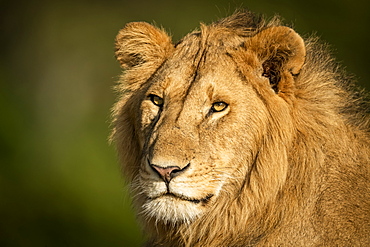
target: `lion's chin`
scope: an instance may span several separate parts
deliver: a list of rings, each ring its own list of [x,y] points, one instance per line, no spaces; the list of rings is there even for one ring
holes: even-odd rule
[[[190,199],[176,196],[172,194],[166,194],[161,196],[160,196],[153,199],[149,198],[142,206],[142,213],[145,217],[150,218],[154,218],[157,222],[160,221],[166,224],[170,223],[174,224],[179,223],[190,223],[203,214],[205,208],[205,204],[209,202],[210,198],[214,195],[209,195],[203,199]]]

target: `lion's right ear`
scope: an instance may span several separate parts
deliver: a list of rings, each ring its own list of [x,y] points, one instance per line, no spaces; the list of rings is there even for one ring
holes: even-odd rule
[[[129,69],[147,63],[153,66],[159,66],[169,55],[173,49],[171,39],[164,31],[144,22],[132,22],[127,24],[124,28],[120,30],[116,38],[115,47],[115,56],[120,63],[122,68]]]

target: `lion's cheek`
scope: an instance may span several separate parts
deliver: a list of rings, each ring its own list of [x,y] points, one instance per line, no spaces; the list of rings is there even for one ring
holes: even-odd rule
[[[183,196],[187,198],[202,199],[212,195],[212,197],[217,197],[223,185],[223,181],[209,177],[208,179],[206,175],[203,175],[203,179],[201,179],[194,181],[185,181],[189,179],[183,179],[183,181],[175,181],[171,184],[170,182],[169,189],[171,193],[174,193],[180,195],[178,196]]]

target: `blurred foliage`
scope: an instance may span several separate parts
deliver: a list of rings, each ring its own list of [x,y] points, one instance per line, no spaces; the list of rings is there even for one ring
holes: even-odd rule
[[[199,26],[199,22],[207,23],[232,13],[237,7],[246,7],[270,17],[278,13],[301,34],[315,33],[332,45],[336,57],[346,65],[349,72],[356,74],[360,85],[370,88],[369,82],[365,80],[369,74],[369,34],[368,29],[370,3],[358,0],[348,1],[321,0],[303,1],[284,0],[236,1],[206,0],[170,1],[120,0],[93,1],[82,0],[46,1],[1,1],[0,16],[1,45],[0,70],[0,246],[139,246],[144,241],[130,206],[130,200],[115,157],[114,148],[108,145],[110,107],[115,99],[112,87],[121,71],[113,56],[114,38],[119,29],[131,21],[147,21],[162,26],[172,33],[174,40],[178,40],[186,33]]]

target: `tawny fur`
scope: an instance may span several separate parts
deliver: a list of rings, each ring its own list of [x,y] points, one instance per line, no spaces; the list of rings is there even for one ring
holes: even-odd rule
[[[286,27],[276,18],[268,22],[248,12],[240,12],[189,34],[174,46],[165,32],[146,23],[130,23],[118,34],[116,42],[116,57],[125,70],[117,87],[120,97],[113,109],[113,126],[112,139],[116,144],[123,170],[131,185],[135,208],[148,236],[148,246],[370,246],[370,225],[369,106],[327,52],[327,47],[311,37],[304,40],[290,28]],[[189,169],[171,181],[173,187],[181,192],[181,198],[171,195],[152,196],[166,184],[147,166],[150,162],[178,166],[182,169],[189,163]],[[225,111],[217,112],[206,111],[218,100],[229,104]],[[148,97],[152,94],[159,94],[165,101],[164,106],[155,106]],[[158,203],[158,208],[150,208],[150,199]]]

